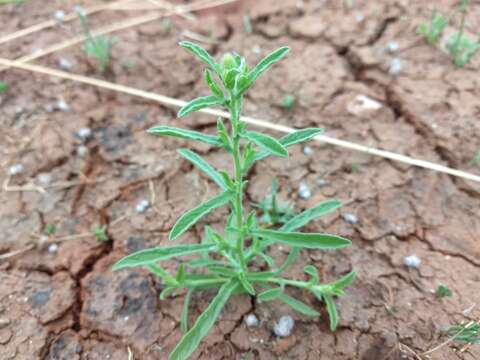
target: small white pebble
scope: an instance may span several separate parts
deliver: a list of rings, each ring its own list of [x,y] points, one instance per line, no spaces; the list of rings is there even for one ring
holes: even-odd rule
[[[303,149],[303,153],[308,156],[313,154],[313,149],[309,146],[305,146]]]
[[[352,213],[344,213],[342,216],[345,222],[349,223],[350,224],[356,224],[358,223],[358,219],[356,215]]]
[[[79,5],[75,5],[73,9],[75,10],[73,11],[80,15],[85,16],[86,16],[86,12],[84,8],[83,7]]]
[[[255,55],[260,55],[262,51],[259,45],[254,45],[252,49],[253,53],[257,54]]]
[[[55,11],[54,15],[55,19],[61,22],[63,22],[63,21],[65,17],[65,12],[62,10],[59,10]]]
[[[245,318],[245,322],[248,327],[256,327],[259,325],[259,321],[255,314],[248,314]]]
[[[317,180],[317,184],[321,187],[328,185],[328,184],[327,180],[326,180],[322,178],[321,178]]]
[[[87,127],[82,127],[84,128],[80,128],[77,133],[78,137],[84,141],[88,140],[92,135],[92,131],[91,128]]]
[[[304,183],[300,183],[298,191],[299,196],[303,199],[307,199],[311,197],[311,191],[308,186],[308,185]]]
[[[60,111],[65,111],[63,112],[69,111],[70,108],[68,104],[63,100],[58,100],[56,106]]]
[[[37,178],[40,184],[45,185],[47,185],[51,183],[52,178],[50,174],[48,173],[42,173],[38,174]]]
[[[24,171],[24,166],[21,164],[15,164],[9,167],[9,174],[12,176],[20,174]]]
[[[359,23],[363,22],[365,20],[365,16],[362,13],[358,12],[354,14],[355,20]]]
[[[125,316],[123,320],[126,321],[130,320],[129,319],[129,316]]]
[[[391,42],[388,42],[386,47],[388,51],[392,53],[398,51],[399,47],[399,46],[398,42],[394,41],[389,41]]]
[[[141,200],[136,206],[136,212],[140,214],[144,213],[150,206],[150,204],[148,200]]]
[[[421,264],[421,260],[418,256],[414,255],[412,255],[404,257],[404,262],[405,266],[412,268],[419,268]]]
[[[403,68],[403,64],[401,59],[399,58],[395,58],[391,60],[389,68],[389,73],[393,75],[398,75],[402,72]]]
[[[291,335],[295,323],[293,318],[290,316],[282,316],[279,320],[275,325],[273,330],[275,335],[279,337],[287,337]]]
[[[88,153],[88,148],[85,146],[83,145],[81,145],[77,147],[76,151],[78,156],[83,157],[85,157]]]
[[[51,253],[56,253],[58,249],[58,245],[54,243],[52,245],[51,243],[48,247],[48,252]]]
[[[52,113],[54,110],[54,106],[52,104],[48,104],[45,106],[45,110],[49,113]]]
[[[63,57],[59,59],[59,67],[64,70],[68,71],[72,69],[73,67],[73,63],[68,59]]]

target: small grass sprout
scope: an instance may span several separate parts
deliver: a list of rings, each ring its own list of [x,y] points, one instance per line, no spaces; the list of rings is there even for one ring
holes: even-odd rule
[[[444,285],[439,285],[436,290],[435,293],[435,294],[438,298],[451,297],[452,297],[453,293],[451,289]]]
[[[262,215],[259,220],[260,224],[264,224],[268,227],[271,226],[282,225],[288,222],[295,215],[293,205],[287,202],[279,202],[277,197],[278,185],[275,179],[273,179],[271,187],[271,193],[264,198],[259,204],[253,204],[251,205],[261,210]]]
[[[452,326],[447,330],[447,334],[451,336],[454,341],[467,344],[480,344],[480,326],[479,322],[472,321],[461,324]]]
[[[105,73],[109,68],[111,64],[112,54],[112,48],[115,42],[113,38],[100,35],[94,37],[91,32],[87,19],[86,15],[81,11],[77,11],[86,39],[84,45],[84,49],[87,55],[87,56],[95,58],[98,64],[98,69],[99,73]]]
[[[429,44],[434,45],[438,44],[443,32],[448,25],[449,20],[436,10],[434,10],[431,18],[429,23],[422,24],[418,27],[417,32],[420,35],[424,37]]]
[[[0,94],[3,93],[7,92],[9,87],[8,88],[8,84],[2,81],[0,81]]]
[[[285,95],[282,101],[282,106],[286,109],[291,111],[295,106],[296,102],[296,99],[294,95],[292,95],[288,94],[290,95]]]
[[[50,236],[55,234],[57,232],[57,228],[56,225],[52,224],[47,224],[45,229],[46,233],[46,234]]]
[[[179,328],[184,334],[169,356],[169,360],[183,360],[189,358],[213,326],[231,295],[245,293],[263,302],[276,299],[285,303],[302,314],[315,317],[320,315],[319,311],[301,301],[290,296],[287,290],[292,287],[310,293],[325,304],[329,317],[331,330],[335,330],[338,324],[338,315],[334,298],[344,294],[344,289],[354,281],[356,273],[352,271],[337,279],[326,283],[320,283],[320,274],[314,266],[308,264],[304,269],[305,275],[300,279],[286,277],[282,274],[297,258],[301,249],[331,250],[344,248],[351,245],[350,241],[339,236],[321,233],[305,233],[298,230],[314,219],[338,209],[342,204],[337,200],[325,201],[294,216],[277,230],[261,228],[255,210],[250,210],[244,202],[244,194],[247,183],[245,179],[255,162],[273,156],[288,157],[288,147],[308,140],[320,133],[321,129],[312,128],[302,129],[278,139],[263,133],[249,130],[240,115],[245,94],[262,74],[289,53],[289,47],[282,47],[269,54],[251,69],[245,59],[236,53],[226,53],[219,63],[203,48],[191,42],[184,41],[179,44],[198,57],[206,66],[204,76],[211,94],[194,99],[179,110],[178,117],[183,117],[198,110],[212,106],[221,106],[230,112],[229,125],[218,119],[216,136],[195,131],[168,126],[156,126],[147,131],[152,135],[173,137],[199,141],[224,150],[232,159],[234,170],[230,173],[216,169],[197,153],[187,149],[178,149],[178,153],[204,173],[218,186],[218,193],[180,216],[169,233],[169,239],[175,242],[206,215],[218,208],[228,206],[230,210],[223,232],[206,225],[202,242],[193,244],[185,243],[142,250],[126,256],[113,266],[113,271],[134,267],[142,267],[161,278],[164,287],[159,297],[163,300],[178,289],[187,289]],[[188,322],[189,303],[193,293],[206,289],[218,289],[215,295],[193,325]],[[291,249],[285,261],[280,265],[270,256],[268,250],[278,243]],[[189,255],[195,257],[187,261],[181,261],[175,274],[165,268],[161,262]],[[266,268],[258,271],[257,260],[265,262]]]
[[[93,229],[93,233],[96,239],[101,242],[108,241],[109,239],[107,232],[107,227],[105,226],[98,225]]]

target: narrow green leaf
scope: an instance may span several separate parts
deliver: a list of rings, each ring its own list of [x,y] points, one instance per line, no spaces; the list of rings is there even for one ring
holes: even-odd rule
[[[255,282],[258,281],[266,281],[270,279],[274,276],[275,276],[275,273],[270,271],[259,271],[255,272],[250,272],[246,274],[246,275],[250,282],[251,281]]]
[[[222,141],[216,136],[205,134],[195,131],[184,129],[167,126],[157,126],[150,128],[147,132],[150,134],[160,136],[168,136],[187,139],[200,141],[211,145],[218,146],[222,146]]]
[[[194,43],[187,41],[180,41],[179,45],[190,51],[194,54],[199,58],[213,70],[218,74],[220,73],[218,64],[215,61],[211,55],[204,49],[200,46]]]
[[[190,113],[197,111],[204,108],[216,105],[221,105],[224,103],[224,99],[216,96],[206,96],[197,98],[192,100],[180,109],[176,117],[183,117]]]
[[[305,141],[309,140],[315,136],[323,133],[323,130],[318,128],[308,128],[304,129],[298,130],[283,137],[278,140],[284,147],[288,147]],[[266,151],[262,151],[257,153],[255,157],[256,161],[260,160],[270,155],[270,153]]]
[[[162,279],[165,284],[172,287],[176,287],[179,285],[177,281],[170,273],[159,266],[156,265],[152,263],[148,264],[144,266],[151,272]]]
[[[283,231],[292,231],[302,227],[309,222],[314,219],[325,215],[337,209],[342,205],[341,201],[337,200],[328,200],[319,204],[312,208],[306,210],[299,214],[295,216],[286,223],[280,228]]]
[[[195,268],[204,267],[212,265],[224,265],[224,263],[220,261],[207,258],[203,258],[201,259],[196,259],[192,260],[189,262],[187,264],[189,268]]]
[[[216,246],[215,244],[207,244],[205,245],[181,245],[170,247],[160,247],[142,250],[129,255],[123,258],[113,265],[112,269],[115,271],[127,267],[133,267],[150,264],[160,261],[166,260],[175,257],[187,255],[196,253],[212,251]]]
[[[283,294],[283,289],[280,287],[276,288],[269,289],[261,293],[257,296],[257,299],[260,301],[269,301],[275,299],[279,297]]]
[[[201,218],[213,210],[224,205],[230,201],[231,197],[231,192],[225,192],[221,194],[188,211],[181,216],[177,221],[173,227],[169,235],[169,240],[174,240],[180,236],[192,226]]]
[[[340,290],[352,284],[356,277],[356,272],[354,271],[352,271],[349,273],[337,280],[332,284],[331,284],[333,288]]]
[[[8,84],[2,81],[0,81],[0,93],[3,93],[7,91],[8,89]]]
[[[205,69],[205,78],[208,86],[214,95],[218,97],[223,98],[224,96],[223,92],[219,86],[215,81],[210,70],[209,69]]]
[[[312,265],[308,265],[304,267],[304,272],[311,276],[311,278],[309,282],[313,285],[318,284],[319,280],[319,276],[317,268],[316,268]]]
[[[276,274],[279,274],[286,270],[290,265],[294,263],[300,252],[300,248],[298,247],[293,247],[290,252],[285,261],[282,265],[276,272]]]
[[[183,283],[185,279],[185,266],[183,263],[181,264],[180,265],[176,275],[176,280],[179,284],[183,284]]]
[[[186,149],[178,149],[177,152],[186,159],[196,166],[207,175],[224,190],[228,190],[228,187],[224,180],[223,176],[218,172],[200,156],[194,152],[190,150]]]
[[[253,286],[248,280],[245,275],[245,273],[241,272],[243,273],[238,274],[238,278],[241,284],[247,293],[254,296],[256,293],[256,292]]]
[[[333,297],[330,295],[324,294],[323,297],[324,301],[326,305],[328,314],[329,314],[330,324],[330,330],[335,331],[337,327],[338,323],[338,315],[335,303]]]
[[[274,138],[268,135],[252,131],[246,131],[241,136],[251,141],[263,149],[271,153],[281,157],[285,157],[288,156],[288,152],[285,147],[281,144]]]
[[[328,234],[316,233],[285,232],[272,230],[255,230],[252,234],[274,242],[280,242],[292,246],[309,248],[310,249],[339,249],[351,245],[351,241],[347,239],[337,236]]]
[[[223,265],[209,265],[208,268],[209,271],[214,274],[219,275],[226,277],[232,277],[236,275],[235,271],[231,268]]]
[[[162,290],[159,296],[160,300],[165,300],[168,296],[172,294],[176,288],[174,287],[166,287],[166,288]]]
[[[278,298],[294,309],[296,311],[305,315],[314,317],[320,315],[320,313],[316,311],[304,303],[296,299],[285,294],[281,294]]]
[[[191,297],[193,293],[194,289],[189,289],[186,294],[184,299],[181,316],[180,323],[180,328],[182,332],[182,333],[186,333],[188,330],[188,321],[189,305]]]
[[[236,280],[229,281],[231,282],[226,283],[220,288],[218,293],[203,313],[199,316],[191,329],[185,334],[169,356],[169,360],[186,360],[195,351],[203,337],[205,337],[214,324],[221,311],[236,288],[237,288],[238,284]]]
[[[250,72],[249,77],[252,83],[264,72],[285,56],[289,51],[289,47],[281,47],[274,51],[268,55],[258,63],[254,69]]]

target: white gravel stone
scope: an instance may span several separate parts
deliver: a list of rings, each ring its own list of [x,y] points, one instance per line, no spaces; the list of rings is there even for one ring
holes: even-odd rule
[[[391,60],[389,67],[389,73],[393,75],[399,75],[403,70],[403,63],[401,59],[399,58],[395,58]]]
[[[394,41],[391,41],[387,43],[387,50],[392,53],[398,51],[399,47],[399,46],[398,42]]]
[[[61,22],[63,22],[65,17],[65,12],[62,10],[58,10],[56,11],[55,11],[54,15],[55,19]]]
[[[292,317],[287,315],[288,316],[282,316],[279,320],[275,325],[273,330],[275,335],[279,337],[286,337],[290,336],[294,327],[295,322],[293,318]]]
[[[145,200],[141,200],[136,206],[136,212],[140,214],[144,213],[150,206],[150,205],[149,201],[144,199]]]
[[[421,260],[418,256],[414,255],[411,255],[404,257],[404,265],[410,268],[419,268],[421,264]]]
[[[47,185],[51,183],[52,177],[49,173],[41,173],[39,174],[38,174],[37,178],[40,184],[45,185]]]
[[[344,213],[342,216],[345,222],[349,223],[350,224],[356,224],[358,223],[358,219],[356,215],[352,213]]]
[[[80,128],[77,133],[78,137],[84,141],[85,141],[91,138],[92,134],[92,132],[91,128],[87,127],[82,127],[84,128]]]
[[[70,110],[70,108],[68,104],[63,100],[58,100],[56,106],[60,111],[62,111],[66,112]]]
[[[308,156],[313,154],[313,149],[309,146],[305,146],[303,149],[303,153]]]
[[[308,186],[308,185],[304,183],[300,183],[298,191],[300,198],[305,199],[309,199],[312,195],[311,191]]]
[[[12,176],[17,175],[23,173],[24,169],[24,166],[21,164],[15,164],[9,167],[9,174]]]
[[[78,156],[83,157],[85,157],[88,153],[88,148],[86,146],[82,145],[78,146],[76,151]]]
[[[254,314],[248,314],[245,318],[245,322],[248,327],[256,327],[259,325],[259,321],[256,315]]]
[[[70,70],[73,68],[73,63],[68,59],[63,57],[59,59],[59,66],[61,69],[69,71]]]
[[[56,253],[58,249],[58,245],[56,244],[50,244],[48,247],[48,252],[51,253]]]

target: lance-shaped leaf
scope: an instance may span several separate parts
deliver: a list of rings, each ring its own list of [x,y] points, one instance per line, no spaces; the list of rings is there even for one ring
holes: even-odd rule
[[[257,298],[260,301],[269,301],[275,299],[279,297],[283,294],[283,289],[280,287],[276,288],[274,288],[266,290],[258,295]]]
[[[315,136],[323,133],[323,130],[318,128],[307,128],[305,129],[298,130],[283,137],[278,140],[284,147],[287,147],[309,140]],[[261,151],[255,155],[255,161],[261,160],[271,154],[267,151]]]
[[[351,245],[351,241],[347,239],[337,236],[328,234],[316,233],[285,232],[272,230],[258,230],[251,232],[255,235],[272,242],[278,242],[297,247],[302,247],[312,249],[339,249]]]
[[[232,279],[231,281],[226,283],[220,288],[218,293],[205,310],[197,319],[195,323],[189,331],[185,334],[169,356],[169,360],[186,360],[195,351],[203,337],[205,337],[214,324],[220,313],[223,308],[232,294],[238,286],[238,282]]]
[[[190,210],[185,213],[179,218],[169,234],[169,239],[174,240],[180,236],[192,226],[201,218],[213,210],[226,204],[231,198],[231,193],[227,191],[223,193]]]
[[[254,143],[263,149],[269,152],[269,153],[277,155],[281,157],[285,157],[289,155],[286,149],[279,141],[272,137],[268,135],[252,131],[245,131],[241,136],[245,138]]]
[[[186,296],[185,296],[181,315],[180,326],[182,333],[186,333],[188,330],[188,317],[190,300],[193,293],[194,289],[189,289],[187,292]]]
[[[223,98],[212,95],[212,96],[199,97],[192,100],[180,109],[176,117],[183,117],[190,113],[197,111],[204,108],[216,105],[222,105],[224,101]]]
[[[133,267],[146,265],[176,257],[181,256],[204,252],[212,251],[216,246],[215,244],[207,244],[201,245],[194,244],[190,245],[181,245],[169,247],[160,247],[142,250],[129,255],[123,258],[113,265],[113,271],[128,267]]]
[[[338,323],[338,315],[335,303],[333,297],[330,295],[325,295],[324,294],[323,299],[326,305],[328,314],[329,314],[330,326],[331,331],[335,331],[337,327]]]
[[[352,284],[356,277],[356,273],[355,271],[351,271],[351,272],[342,277],[331,284],[332,288],[337,292]]]
[[[291,219],[281,227],[281,230],[289,232],[300,228],[312,220],[316,218],[320,217],[333,211],[341,207],[341,202],[338,200],[328,200],[319,204],[312,208],[308,209],[297,215]]]
[[[316,268],[312,265],[306,265],[304,268],[304,272],[311,276],[309,283],[313,285],[318,284],[319,280],[319,276],[317,268]]]
[[[281,300],[298,312],[308,316],[314,316],[312,317],[318,316],[321,314],[304,303],[296,299],[285,294],[281,294],[277,297]]]
[[[218,172],[200,156],[194,152],[187,149],[178,149],[177,152],[186,159],[196,166],[207,175],[224,190],[228,190],[228,187],[224,180],[223,176]]]
[[[283,58],[289,51],[289,47],[281,47],[271,53],[261,60],[256,66],[249,74],[249,77],[252,83],[264,72],[272,66]]]
[[[194,43],[187,41],[180,41],[179,45],[190,51],[206,64],[211,67],[211,69],[215,71],[218,74],[220,74],[219,66],[208,52],[200,46]]]
[[[205,69],[205,78],[208,86],[214,95],[219,97],[223,97],[224,95],[222,90],[219,85],[218,85],[214,79],[210,70],[209,69]]]
[[[211,145],[218,146],[222,146],[222,142],[219,137],[212,135],[205,134],[195,131],[184,129],[167,126],[156,126],[151,128],[147,132],[150,134],[160,136],[168,136],[186,139],[200,141]]]

